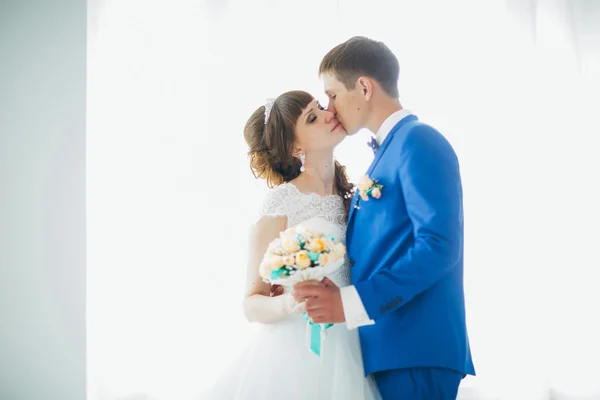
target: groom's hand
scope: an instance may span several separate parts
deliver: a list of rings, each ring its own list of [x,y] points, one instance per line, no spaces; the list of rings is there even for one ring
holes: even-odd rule
[[[293,295],[297,302],[306,301],[306,311],[308,315],[314,323],[338,323],[345,322],[345,318],[343,308],[340,290],[331,280],[325,277],[321,283],[315,280],[302,282],[295,285]]]

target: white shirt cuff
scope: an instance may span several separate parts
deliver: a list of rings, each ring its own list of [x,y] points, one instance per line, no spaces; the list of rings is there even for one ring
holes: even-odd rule
[[[370,319],[354,285],[352,285],[340,288],[340,291],[347,329],[351,330],[361,326],[371,325],[375,324],[375,321]]]

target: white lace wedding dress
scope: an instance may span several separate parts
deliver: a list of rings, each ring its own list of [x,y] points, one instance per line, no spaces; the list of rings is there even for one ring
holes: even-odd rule
[[[270,324],[259,324],[249,347],[234,366],[217,383],[211,392],[210,399],[221,400],[372,400],[380,398],[373,379],[364,375],[358,330],[348,330],[344,323],[334,325],[327,330],[323,361],[305,346],[306,323],[301,314],[294,314],[276,323]],[[342,199],[337,195],[325,196],[301,193],[292,183],[285,183],[269,191],[260,216],[287,216],[288,228],[313,219],[321,219],[337,226],[341,242],[345,241],[345,216]],[[349,266],[347,262],[328,277],[340,287],[350,284]]]

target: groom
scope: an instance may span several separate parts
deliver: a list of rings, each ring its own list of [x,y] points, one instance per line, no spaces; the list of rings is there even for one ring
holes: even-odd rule
[[[294,296],[298,302],[306,300],[307,313],[315,323],[346,323],[348,329],[359,328],[365,373],[373,375],[384,399],[431,400],[455,399],[461,381],[466,374],[475,375],[466,327],[463,281],[463,213],[461,181],[457,157],[448,141],[436,130],[402,107],[398,95],[399,61],[385,44],[362,37],[354,37],[330,50],[322,61],[319,70],[329,101],[329,110],[333,111],[350,136],[364,127],[377,134],[371,144],[375,152],[374,159],[359,187],[365,191],[354,196],[348,218],[347,247],[353,285],[339,289],[331,280],[302,282],[294,287]],[[371,180],[383,187],[378,191],[369,191]]]

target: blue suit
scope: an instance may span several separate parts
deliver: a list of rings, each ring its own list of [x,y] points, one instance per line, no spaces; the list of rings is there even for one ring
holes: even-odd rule
[[[362,200],[357,195],[353,198],[348,221],[347,244],[352,280],[370,318],[375,320],[375,324],[359,328],[365,370],[365,374],[374,374],[384,398],[429,399],[451,398],[427,389],[432,383],[446,381],[448,386],[458,385],[465,374],[475,375],[466,327],[463,281],[463,219],[462,188],[457,157],[449,142],[435,129],[419,121],[416,116],[410,115],[401,120],[391,131],[378,149],[367,174],[384,186],[379,199]],[[406,384],[414,389],[405,389]]]

